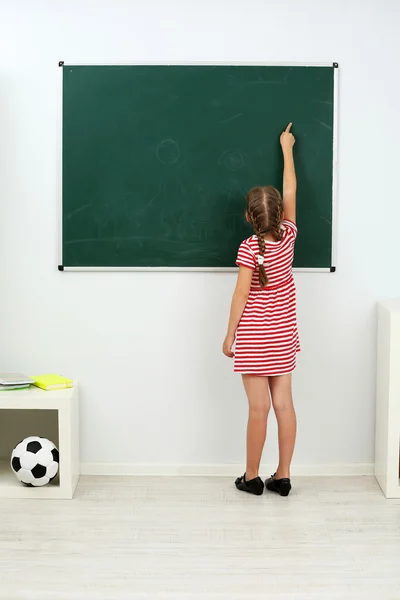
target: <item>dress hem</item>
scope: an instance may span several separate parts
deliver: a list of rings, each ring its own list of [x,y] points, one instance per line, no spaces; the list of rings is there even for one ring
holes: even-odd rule
[[[234,370],[235,375],[236,374],[245,375],[249,375],[263,377],[276,377],[285,375],[293,373],[295,371],[296,367],[295,366],[292,370],[283,372],[281,373],[262,373],[256,372],[242,371],[238,371]]]

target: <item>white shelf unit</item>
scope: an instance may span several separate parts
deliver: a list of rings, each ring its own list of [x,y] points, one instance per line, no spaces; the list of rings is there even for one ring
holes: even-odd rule
[[[47,392],[34,387],[24,390],[0,392],[0,498],[31,498],[72,499],[80,474],[79,435],[79,397],[78,388],[75,384],[73,388]],[[30,435],[36,435],[47,437],[58,446],[60,457],[59,472],[55,480],[46,486],[34,488],[25,486],[19,482],[13,473],[9,464],[12,450],[19,441]]]
[[[376,421],[375,446],[375,476],[386,498],[400,498],[399,462],[400,444],[400,299],[381,303],[378,306],[378,327]]]

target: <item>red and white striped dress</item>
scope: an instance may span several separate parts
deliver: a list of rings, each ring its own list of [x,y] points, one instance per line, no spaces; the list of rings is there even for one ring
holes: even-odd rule
[[[267,288],[260,288],[258,274],[258,261],[259,249],[257,236],[253,236],[244,241],[239,248],[236,264],[254,269],[249,297],[237,330],[234,366],[234,372],[264,376],[277,376],[292,372],[296,365],[296,354],[300,349],[296,313],[296,291],[292,268],[297,227],[292,221],[284,220],[282,226],[283,232],[282,240],[278,242],[265,241],[264,265],[268,278]]]

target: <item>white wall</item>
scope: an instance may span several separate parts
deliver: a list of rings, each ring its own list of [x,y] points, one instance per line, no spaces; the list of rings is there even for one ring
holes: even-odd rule
[[[400,45],[396,38],[400,12],[397,0],[317,2],[312,0],[248,1],[238,0],[168,1],[20,1],[2,0],[0,26],[0,307],[0,370],[55,371],[80,379],[82,392],[82,460],[89,463],[226,464],[243,462],[246,404],[240,381],[220,351],[235,276],[227,274],[58,273],[57,268],[57,209],[58,205],[57,170],[60,158],[57,123],[60,100],[59,59],[69,63],[192,62],[311,62],[336,61],[340,62],[339,193],[338,270],[336,274],[297,274],[299,323],[303,350],[294,382],[299,424],[297,466],[369,464],[373,459],[376,300],[400,295],[398,235],[399,204],[398,177],[399,148],[398,115]],[[264,459],[270,464],[276,460],[274,424]]]

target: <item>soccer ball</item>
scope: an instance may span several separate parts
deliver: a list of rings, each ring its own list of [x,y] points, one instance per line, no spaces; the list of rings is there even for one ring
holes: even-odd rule
[[[14,449],[11,456],[11,467],[18,480],[24,484],[31,487],[37,487],[47,485],[57,474],[59,466],[59,453],[55,445],[49,440],[45,438],[35,436],[31,436],[20,442]]]

